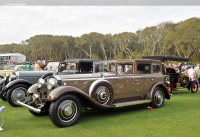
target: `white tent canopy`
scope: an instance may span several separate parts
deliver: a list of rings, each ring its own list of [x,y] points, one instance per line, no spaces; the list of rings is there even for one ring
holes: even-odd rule
[[[26,56],[22,54],[18,53],[9,53],[7,54],[1,54],[0,56],[0,60],[1,62],[5,62],[10,61],[14,63],[21,63],[26,61]]]

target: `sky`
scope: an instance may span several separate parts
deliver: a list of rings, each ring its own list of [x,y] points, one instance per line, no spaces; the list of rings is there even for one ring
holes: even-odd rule
[[[0,44],[4,44],[19,43],[32,37],[36,35],[44,34],[57,35],[80,36],[84,34],[92,32],[96,32],[104,34],[115,34],[123,32],[135,32],[143,29],[150,26],[155,26],[163,22],[170,21],[176,23],[180,22],[193,17],[200,17],[200,6],[0,6]]]

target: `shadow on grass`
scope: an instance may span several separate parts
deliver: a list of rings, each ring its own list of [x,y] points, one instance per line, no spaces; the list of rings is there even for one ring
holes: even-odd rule
[[[85,110],[83,110],[81,116],[80,121],[84,121],[92,119],[92,120],[95,119],[103,118],[120,116],[120,115],[125,114],[125,115],[131,113],[142,111],[146,110],[146,106],[147,108],[148,104],[140,104],[142,105],[131,106],[119,108],[110,109],[98,110],[91,109]]]
[[[191,90],[186,89],[188,88],[180,88],[180,89],[172,91],[173,96],[174,95],[179,94],[194,94],[196,93],[192,93]],[[200,92],[199,90],[197,93]]]

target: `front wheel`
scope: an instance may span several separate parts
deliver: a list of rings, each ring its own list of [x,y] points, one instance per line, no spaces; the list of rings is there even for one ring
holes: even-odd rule
[[[27,91],[30,86],[23,84],[18,84],[20,85],[16,85],[12,87],[8,90],[7,96],[7,100],[10,105],[14,107],[19,107],[20,105],[15,101],[18,101],[26,103],[27,99]]]
[[[196,81],[192,81],[190,87],[191,85],[191,92],[193,93],[197,93],[198,89],[198,83]]]
[[[55,101],[51,103],[49,111],[49,114],[50,118],[54,125],[56,125],[58,127],[66,127],[74,125],[78,120],[81,114],[81,103],[78,97],[77,97],[73,95],[64,95]]]
[[[160,87],[156,87],[153,92],[152,95],[152,99],[151,103],[152,107],[157,108],[161,108],[164,104],[165,99],[165,95],[163,89]]]

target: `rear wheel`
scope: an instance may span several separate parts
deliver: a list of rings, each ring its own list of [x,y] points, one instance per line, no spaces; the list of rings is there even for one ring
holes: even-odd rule
[[[192,93],[197,93],[198,91],[198,83],[196,81],[192,81],[190,86],[192,87],[190,88]]]
[[[51,103],[49,111],[50,118],[54,125],[56,125],[58,127],[66,127],[74,125],[79,119],[81,112],[81,103],[78,97],[77,97],[73,95],[64,95],[55,101]]]
[[[151,103],[152,107],[157,108],[161,108],[164,104],[165,99],[165,95],[163,89],[160,87],[156,87],[153,92],[152,95],[152,99]]]
[[[189,78],[187,76],[183,76],[180,83],[181,87],[182,87],[186,88],[189,83]]]
[[[10,105],[14,107],[19,107],[20,105],[15,101],[19,101],[25,103],[27,102],[27,91],[30,86],[29,86],[25,84],[20,84],[16,85],[12,87],[8,90],[7,96],[7,100]]]

